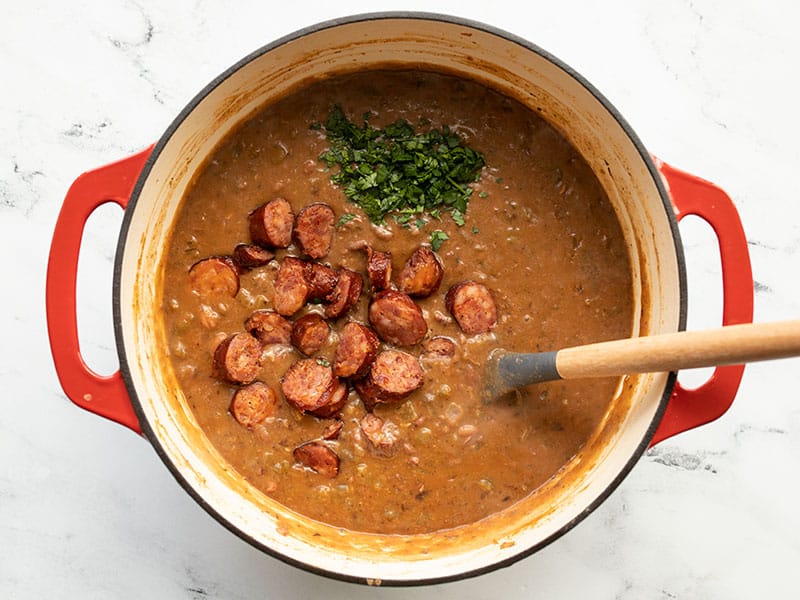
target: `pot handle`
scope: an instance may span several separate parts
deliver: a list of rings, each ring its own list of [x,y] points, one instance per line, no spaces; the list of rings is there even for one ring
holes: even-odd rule
[[[125,210],[138,176],[152,150],[152,146],[143,151],[116,162],[80,175],[69,188],[56,223],[51,243],[46,280],[46,313],[51,351],[56,371],[63,390],[74,404],[121,424],[141,434],[141,426],[132,406],[120,370],[108,376],[100,375],[91,370],[81,356],[78,335],[76,305],[76,289],[78,260],[84,229],[89,216],[101,205],[112,201]]]
[[[687,215],[697,215],[711,226],[717,237],[721,262],[723,297],[723,325],[750,323],[753,319],[754,289],[750,259],[745,234],[737,211],[730,197],[720,188],[711,183],[679,170],[654,157],[655,163],[676,210],[676,217],[679,221]],[[651,447],[669,437],[710,422],[722,416],[731,405],[738,389],[744,370],[744,365],[718,366],[705,383],[695,389],[686,389],[677,382],[662,419],[651,441]]]

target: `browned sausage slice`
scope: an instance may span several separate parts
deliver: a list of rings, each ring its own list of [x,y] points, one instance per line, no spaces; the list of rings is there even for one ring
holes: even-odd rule
[[[423,385],[424,375],[418,359],[410,354],[396,350],[386,350],[378,354],[366,378],[354,383],[355,388],[368,410],[372,410],[375,404],[380,403],[393,402],[404,398]]]
[[[315,354],[322,348],[327,341],[330,333],[330,328],[327,322],[320,314],[311,312],[298,319],[293,323],[291,331],[291,338],[292,344],[304,354],[308,356]]]
[[[246,427],[251,427],[260,423],[270,416],[275,414],[277,407],[277,396],[274,390],[264,382],[256,381],[250,384],[238,389],[233,396],[229,410],[237,422]]]
[[[303,208],[298,214],[295,220],[293,232],[293,238],[303,253],[315,259],[322,258],[328,254],[331,247],[334,229],[335,215],[331,207],[323,203],[313,203]]]
[[[399,429],[394,423],[385,421],[372,413],[367,413],[361,420],[359,424],[362,432],[370,444],[374,452],[380,456],[389,457],[393,456],[397,452],[399,437]]]
[[[316,410],[330,400],[330,394],[336,382],[331,366],[326,366],[314,359],[302,359],[291,366],[281,380],[281,388],[287,402],[302,412],[310,412]]]
[[[321,435],[322,438],[326,440],[333,440],[338,439],[341,432],[343,428],[344,424],[342,420],[337,419],[326,426]]]
[[[339,342],[335,353],[333,370],[336,376],[357,379],[365,376],[376,356],[380,342],[376,334],[368,326],[352,321],[344,325],[339,334]]]
[[[363,287],[363,278],[361,274],[346,268],[340,268],[337,283],[334,289],[324,300],[328,303],[325,309],[325,317],[333,319],[339,318],[348,312],[359,300]]]
[[[381,339],[388,343],[400,346],[411,346],[420,342],[427,333],[427,326],[420,308],[409,296],[404,293],[393,290],[385,290],[374,296],[369,308],[369,321]]]
[[[254,243],[269,249],[274,248],[285,248],[289,246],[292,240],[292,233],[294,221],[294,212],[289,202],[283,198],[275,198],[252,211],[249,216],[249,226],[251,238]]]
[[[329,478],[334,478],[339,474],[340,460],[337,454],[323,442],[314,440],[303,444],[295,448],[293,452],[294,459],[304,465],[323,476]]]
[[[484,285],[473,281],[465,281],[452,286],[448,291],[445,298],[446,308],[453,316],[464,333],[471,334],[478,334],[488,332],[497,324],[497,313],[495,304],[490,292]]]
[[[446,358],[450,358],[454,356],[456,348],[455,342],[450,338],[442,336],[435,336],[423,344],[424,354],[430,357]]]
[[[233,383],[247,384],[253,382],[257,377],[262,367],[262,344],[249,333],[241,332],[232,335],[223,340],[217,347],[214,354],[214,366],[217,376]]]
[[[353,381],[353,386],[367,411],[371,412],[378,403],[383,402],[380,394],[380,390],[373,384],[368,376],[367,377]]]
[[[298,258],[287,256],[282,261],[277,273],[274,285],[274,309],[283,316],[291,316],[303,307],[307,300],[309,293],[309,286],[305,278],[306,262]]]
[[[383,401],[391,401],[403,398],[422,386],[424,380],[422,368],[417,358],[407,353],[396,350],[385,350],[378,355],[372,366],[369,376],[372,383],[380,390],[380,394]]]
[[[376,251],[370,246],[366,246],[367,258],[366,268],[372,291],[375,293],[389,288],[391,284],[392,268],[390,252]]]
[[[324,299],[332,293],[336,286],[339,275],[335,270],[328,266],[315,262],[308,262],[306,266],[306,277],[309,287],[309,295],[308,300],[317,300]]]
[[[266,265],[270,261],[274,258],[274,253],[260,246],[252,244],[239,244],[234,248],[233,257],[241,269],[251,269]]]
[[[289,344],[291,340],[292,322],[271,309],[258,309],[251,314],[244,323],[245,329],[255,337],[263,344]]]
[[[330,418],[342,411],[347,401],[349,389],[347,382],[340,380],[335,380],[332,385],[325,393],[325,398],[321,406],[309,412],[317,417],[326,418]]]
[[[233,259],[227,256],[215,256],[198,261],[189,269],[189,281],[194,292],[202,298],[217,296],[224,296],[235,297],[239,289],[239,270]]]
[[[406,262],[398,277],[398,289],[414,297],[427,297],[436,291],[440,286],[444,272],[443,267],[440,260],[430,247],[423,245],[415,250]]]

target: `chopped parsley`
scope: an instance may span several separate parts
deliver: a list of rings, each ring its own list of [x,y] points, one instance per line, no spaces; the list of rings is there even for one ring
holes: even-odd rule
[[[438,251],[443,243],[445,241],[449,239],[448,234],[440,230],[436,230],[431,233],[430,238],[431,246],[434,251]]]
[[[358,216],[353,213],[345,213],[340,216],[335,226],[337,229],[343,226],[353,220]]]
[[[468,146],[446,126],[440,130],[433,128],[418,133],[407,120],[400,119],[381,129],[369,125],[369,114],[363,115],[363,123],[360,127],[348,119],[339,105],[334,105],[324,124],[315,123],[312,127],[324,130],[331,147],[319,156],[329,168],[339,166],[338,170],[331,174],[332,181],[340,186],[349,200],[359,206],[374,224],[384,224],[386,216],[392,214],[399,223],[410,223],[424,213],[438,219],[443,212],[449,212],[453,220],[460,226],[464,224],[464,217],[472,190],[469,184],[479,180],[481,170],[485,163],[483,155]]]

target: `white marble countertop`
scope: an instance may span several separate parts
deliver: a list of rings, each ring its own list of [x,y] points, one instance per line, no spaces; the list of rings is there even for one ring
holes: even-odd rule
[[[64,396],[52,366],[44,316],[45,268],[53,226],[67,188],[79,173],[128,155],[156,140],[176,114],[207,82],[237,60],[275,38],[321,20],[354,13],[401,8],[453,14],[486,22],[531,40],[575,68],[612,101],[655,155],[724,187],[738,206],[748,238],[755,280],[755,320],[765,321],[800,317],[800,132],[798,71],[800,67],[800,5],[794,2],[694,0],[520,3],[458,1],[305,1],[298,5],[262,2],[111,0],[62,3],[30,0],[4,4],[0,56],[3,82],[0,100],[0,242],[3,256],[3,342],[0,346],[0,596],[7,598],[365,598],[379,594],[393,598],[798,598],[796,569],[800,563],[800,361],[792,359],[748,366],[735,404],[720,421],[663,442],[648,453],[611,497],[574,530],[534,555],[506,569],[465,581],[422,588],[376,590],[314,576],[262,554],[220,526],[181,489],[147,442],[127,430],[76,408]],[[92,217],[81,257],[79,314],[84,354],[95,370],[109,374],[116,366],[111,316],[111,270],[121,214],[106,206]],[[689,328],[712,327],[720,321],[719,265],[710,230],[697,220],[681,225],[689,266]],[[686,373],[682,382],[702,381],[698,373]]]

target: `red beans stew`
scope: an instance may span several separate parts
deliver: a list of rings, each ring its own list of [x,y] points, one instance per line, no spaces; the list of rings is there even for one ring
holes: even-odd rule
[[[251,484],[293,510],[332,525],[359,531],[409,534],[439,530],[474,522],[531,494],[575,456],[603,418],[619,383],[617,379],[551,383],[533,386],[490,406],[478,399],[484,360],[494,347],[533,352],[630,335],[632,319],[632,284],[626,245],[609,201],[587,164],[558,132],[521,104],[480,85],[446,75],[414,71],[382,71],[341,76],[316,83],[263,109],[220,145],[186,194],[165,262],[164,317],[171,362],[188,403],[214,446]],[[485,159],[463,214],[425,211],[375,224],[330,178],[341,168],[319,160],[331,144],[324,125],[334,106],[361,128],[363,114],[376,129],[403,120],[420,131],[446,128]]]

